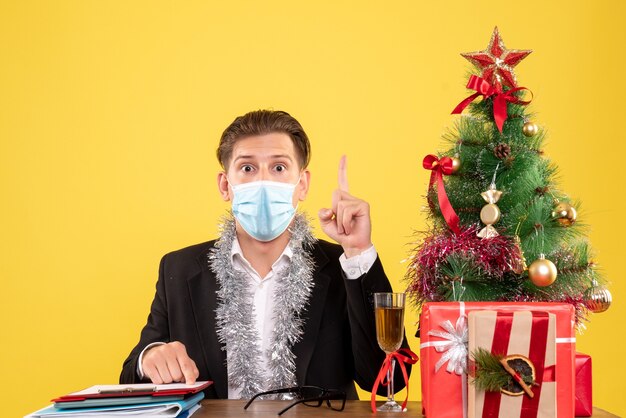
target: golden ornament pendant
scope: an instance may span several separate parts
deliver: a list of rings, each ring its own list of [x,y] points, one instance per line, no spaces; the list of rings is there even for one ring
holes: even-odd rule
[[[515,246],[519,253],[520,258],[519,262],[515,263],[516,264],[512,266],[512,271],[516,273],[517,274],[521,274],[528,269],[521,244],[521,241],[518,235],[515,235],[514,239],[515,241]]]
[[[502,195],[502,192],[496,189],[495,183],[492,182],[488,190],[480,194],[487,203],[481,210],[480,215],[480,219],[486,226],[477,233],[477,236],[484,238],[490,238],[500,235],[492,225],[498,222],[501,216],[501,212],[499,208],[496,204]]]
[[[585,292],[584,296],[586,305],[589,310],[595,313],[600,313],[604,312],[611,306],[612,300],[612,296],[609,290],[603,286],[599,286],[596,280],[592,280],[592,286]]]
[[[525,122],[522,129],[523,134],[528,137],[531,137],[537,134],[538,130],[538,126],[535,123],[531,122]]]
[[[557,277],[557,269],[553,262],[545,258],[545,255],[541,254],[539,258],[532,263],[528,268],[529,278],[534,285],[540,287],[545,287],[553,284]]]
[[[452,172],[453,174],[457,173],[460,170],[461,166],[461,161],[458,155],[458,154],[453,157],[450,157],[452,162]]]
[[[495,224],[499,221],[501,216],[501,212],[498,206],[491,203],[484,206],[481,210],[480,214],[480,218],[483,223],[487,225]]]
[[[555,207],[552,212],[552,219],[558,222],[561,226],[568,227],[574,224],[577,218],[577,213],[575,208],[571,205],[565,202],[559,202]]]

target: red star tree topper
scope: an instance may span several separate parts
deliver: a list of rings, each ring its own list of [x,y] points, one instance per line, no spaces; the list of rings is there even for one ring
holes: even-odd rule
[[[500,86],[504,85],[512,88],[517,87],[515,75],[513,69],[518,63],[532,52],[532,50],[507,50],[499,33],[497,27],[495,27],[489,43],[486,49],[482,51],[464,53],[460,54],[482,70],[482,78],[489,82],[490,84]]]

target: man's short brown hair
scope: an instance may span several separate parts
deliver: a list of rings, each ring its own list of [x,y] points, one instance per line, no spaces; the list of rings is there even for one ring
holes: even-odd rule
[[[292,140],[301,168],[306,168],[310,160],[310,145],[308,137],[304,130],[298,121],[285,111],[263,110],[257,110],[238,117],[226,128],[221,137],[217,152],[217,157],[224,169],[226,169],[230,161],[235,143],[239,140],[247,137],[264,135],[272,133],[286,133]]]

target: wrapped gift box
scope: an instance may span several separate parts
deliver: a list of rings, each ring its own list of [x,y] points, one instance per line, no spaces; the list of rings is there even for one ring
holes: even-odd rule
[[[574,417],[574,368],[575,350],[574,309],[570,304],[550,303],[450,302],[433,302],[423,304],[420,320],[421,343],[420,348],[422,395],[422,403],[425,415],[429,418],[462,418],[467,416],[467,376],[464,372],[467,364],[467,312],[481,310],[491,310],[507,312],[524,311],[542,311],[553,313],[556,318],[556,348],[557,418]]]
[[[521,311],[513,312],[491,311],[475,311],[468,314],[468,351],[471,357],[480,348],[499,356],[517,355],[527,358],[535,369],[535,384],[531,388],[533,397],[523,392],[513,395],[497,391],[486,392],[477,388],[470,379],[468,394],[468,418],[552,418],[556,416],[556,386],[555,377],[556,347],[556,330],[555,315],[542,311]]]
[[[576,373],[575,382],[575,415],[578,417],[588,417],[592,416],[592,361],[590,356],[582,353],[576,353],[575,364]]]

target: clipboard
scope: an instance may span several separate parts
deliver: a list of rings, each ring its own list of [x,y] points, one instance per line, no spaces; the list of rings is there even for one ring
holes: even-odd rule
[[[212,381],[199,381],[192,385],[177,383],[157,385],[155,384],[130,384],[108,385],[96,385],[80,391],[61,396],[50,401],[57,403],[82,401],[90,399],[117,398],[126,397],[149,396],[153,397],[190,395],[200,392],[212,384]]]
[[[104,407],[108,407],[121,405],[129,407],[129,406],[161,402],[173,402],[185,400],[185,396],[181,395],[161,396],[141,396],[135,396],[96,398],[87,399],[76,401],[71,401],[55,402],[54,407],[61,410],[81,408]]]

